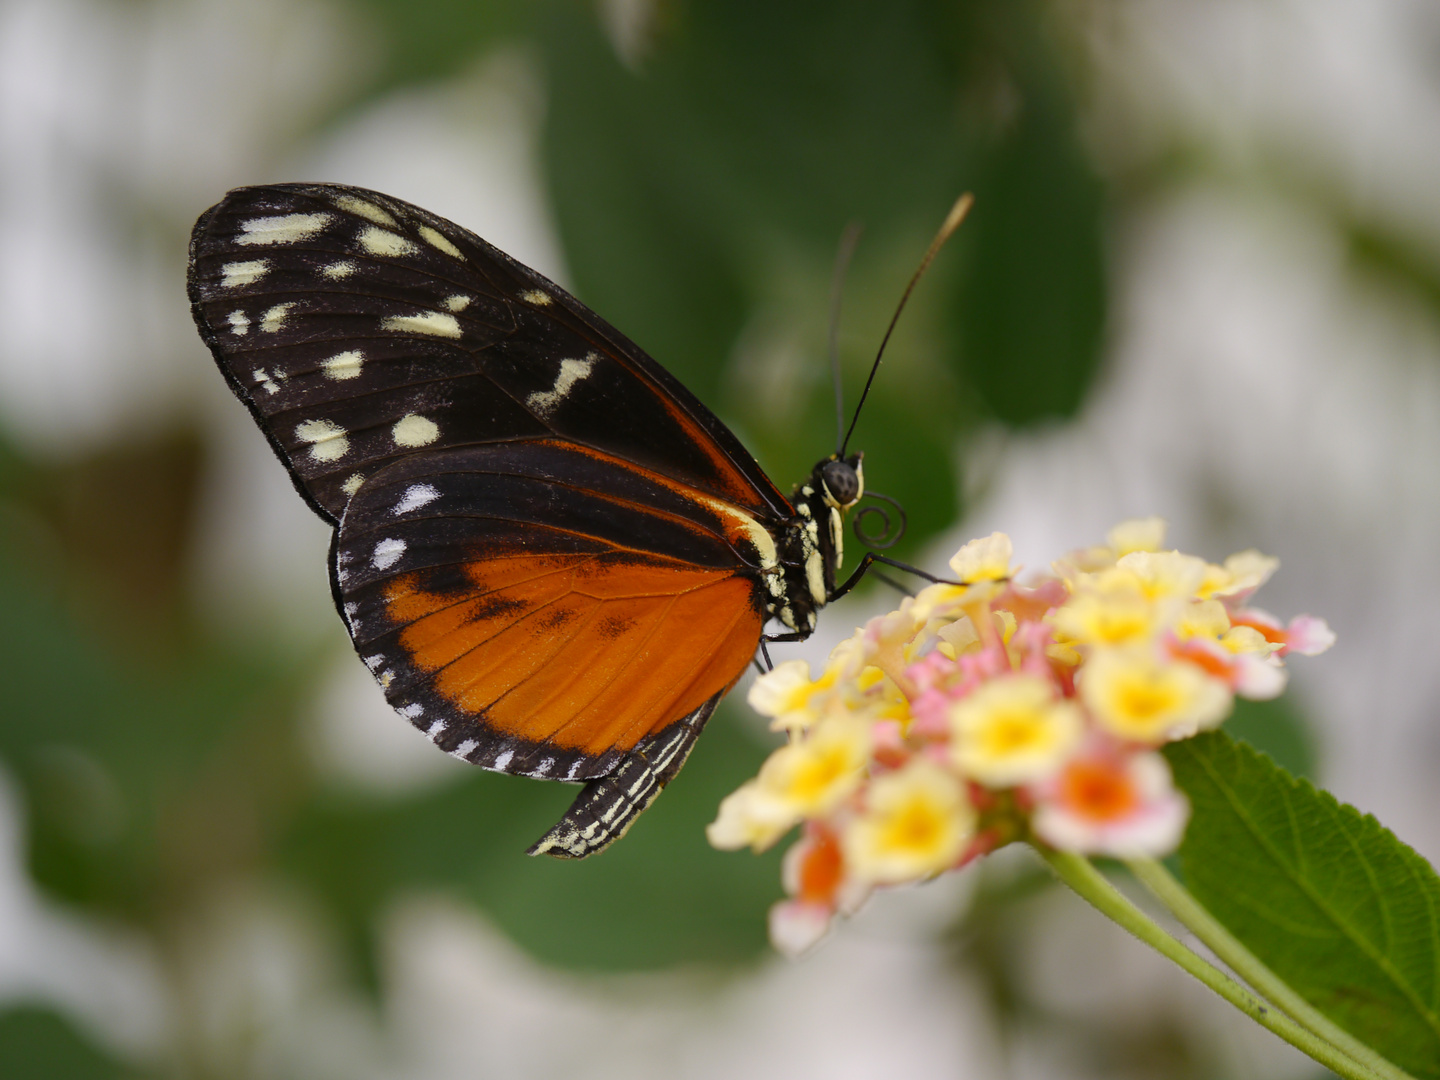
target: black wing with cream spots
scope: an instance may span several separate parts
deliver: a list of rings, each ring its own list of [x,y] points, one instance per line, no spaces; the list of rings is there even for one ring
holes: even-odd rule
[[[451,222],[381,193],[337,185],[288,184],[236,189],[198,220],[191,240],[189,290],[196,323],[233,389],[254,414],[304,496],[328,521],[339,521],[350,498],[369,475],[407,454],[555,435],[659,471],[772,521],[791,516],[789,504],[726,427],[657,363],[558,286]]]

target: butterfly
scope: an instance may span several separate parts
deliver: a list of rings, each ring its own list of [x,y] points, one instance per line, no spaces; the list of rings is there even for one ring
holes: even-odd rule
[[[307,504],[334,528],[329,561],[332,595],[356,649],[396,710],[446,752],[492,771],[586,784],[568,811],[529,851],[582,859],[618,839],[680,769],[713,712],[767,640],[802,640],[814,630],[818,610],[851,588],[868,563],[839,585],[843,518],[865,493],[861,454],[830,453],[787,498],[726,426],[664,368],[558,285],[445,218],[379,192],[334,184],[280,184],[235,189],[197,219],[190,243],[188,289],[197,328],[235,394],[247,406]],[[786,629],[766,637],[771,619]]]

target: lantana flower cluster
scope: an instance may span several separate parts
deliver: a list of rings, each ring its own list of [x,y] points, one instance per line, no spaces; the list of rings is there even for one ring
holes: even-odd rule
[[[1017,580],[1010,538],[1000,533],[966,544],[949,563],[958,583],[933,584],[837,646],[816,678],[805,661],[784,662],[754,682],[748,701],[789,739],[748,782],[724,800],[707,836],[719,848],[766,850],[798,824],[803,832],[784,860],[786,899],[771,910],[771,938],[783,952],[799,953],[822,937],[835,915],[852,912],[875,888],[928,879],[1014,840],[1034,840],[1060,850],[1113,857],[1164,856],[1178,847],[1190,811],[1158,747],[1219,726],[1232,710],[1234,695],[1261,700],[1279,695],[1286,683],[1285,655],[1320,653],[1335,639],[1323,620],[1302,615],[1286,624],[1248,603],[1278,565],[1275,559],[1247,550],[1217,565],[1163,546],[1165,523],[1153,518],[1124,522],[1111,531],[1106,545],[1078,551],[1054,563],[1050,573]]]

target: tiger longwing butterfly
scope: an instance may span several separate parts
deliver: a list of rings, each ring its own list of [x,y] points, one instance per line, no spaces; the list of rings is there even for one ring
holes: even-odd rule
[[[860,572],[838,587],[844,513],[864,494],[860,455],[831,454],[787,500],[724,424],[659,364],[560,287],[463,228],[409,203],[369,190],[325,183],[237,188],[198,219],[191,240],[188,285],[195,323],[234,392],[249,408],[305,501],[334,528],[329,565],[333,596],[356,649],[397,711],[448,753],[493,771],[586,784],[566,814],[529,852],[582,859],[617,840],[681,767],[718,703],[750,663],[772,617],[788,629],[770,640],[807,638],[821,606],[847,591]]]

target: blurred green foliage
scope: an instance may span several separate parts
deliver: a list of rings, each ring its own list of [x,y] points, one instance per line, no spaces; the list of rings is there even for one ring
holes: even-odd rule
[[[138,1074],[113,1061],[65,1020],[53,1012],[36,1007],[23,1006],[0,1012],[0,1075],[9,1080],[138,1080]]]
[[[847,221],[866,226],[847,289],[841,339],[846,391],[852,406],[892,309],[930,237],[961,190],[977,192],[975,213],[920,287],[897,333],[852,447],[866,451],[867,481],[907,506],[910,551],[957,517],[956,446],[977,423],[1031,424],[1073,415],[1095,373],[1107,315],[1101,235],[1106,193],[1080,148],[1067,57],[1038,2],[662,2],[634,54],[622,60],[592,6],[569,0],[350,0],[388,50],[388,64],[348,107],[400,86],[454,76],[497,46],[520,46],[536,59],[548,93],[542,141],[545,179],[578,295],[673,370],[739,432],[783,488],[835,445],[835,423],[825,353],[830,265]],[[302,891],[350,942],[353,971],[378,978],[372,935],[386,907],[413,890],[439,890],[472,901],[532,953],[556,965],[606,970],[744,962],[764,949],[764,915],[779,890],[777,858],[724,855],[707,848],[702,831],[722,796],[755,770],[766,749],[731,714],[718,717],[683,774],[619,846],[585,865],[529,860],[520,853],[564,809],[570,790],[480,773],[415,795],[383,798],[334,789],[316,772],[301,730],[326,654],[264,637],[220,640],[197,608],[191,577],[204,440],[185,431],[55,465],[0,448],[0,641],[8,663],[0,755],[24,797],[30,869],[49,895],[148,934],[168,959],[181,923],[228,888],[262,879]],[[11,1014],[6,1021],[44,1043],[49,1019]]]

